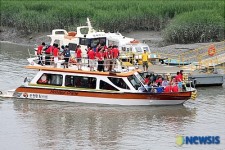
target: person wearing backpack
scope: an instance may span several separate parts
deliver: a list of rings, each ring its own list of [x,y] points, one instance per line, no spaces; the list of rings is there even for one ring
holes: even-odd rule
[[[69,60],[71,55],[70,52],[69,47],[70,46],[66,45],[64,51],[62,53],[64,57],[65,62],[64,63],[64,68],[68,68]]]

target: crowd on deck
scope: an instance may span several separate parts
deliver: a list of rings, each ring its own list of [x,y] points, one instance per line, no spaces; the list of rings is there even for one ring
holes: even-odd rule
[[[82,70],[82,59],[87,59],[82,57],[82,53],[81,46],[77,45],[74,51],[75,51],[75,55],[76,59],[71,57],[71,50],[70,50],[68,45],[59,47],[58,44],[54,43],[55,44],[47,46],[44,42],[42,44],[38,46],[37,50],[38,60],[38,64],[43,65],[50,65],[54,64],[55,68],[59,59],[64,59],[64,68],[68,68],[69,67],[69,63],[73,64],[77,64],[78,70]],[[98,43],[95,47],[87,46],[87,52],[88,66],[90,67],[90,71],[94,71],[94,67],[96,66],[96,59],[97,61],[97,70],[100,71],[112,71],[115,66],[117,60],[119,56],[119,53],[118,46],[114,45],[110,45],[108,48],[105,44]],[[45,60],[43,60],[43,54],[45,54]]]
[[[150,75],[146,75],[144,81],[144,86],[140,87],[138,90],[142,92],[148,92],[157,93],[166,92],[164,93],[173,92],[182,92],[183,90],[183,79],[184,81],[183,74],[183,70],[180,70],[180,72],[177,72],[176,76],[171,77],[167,75],[164,76],[160,75],[154,75],[152,72]]]

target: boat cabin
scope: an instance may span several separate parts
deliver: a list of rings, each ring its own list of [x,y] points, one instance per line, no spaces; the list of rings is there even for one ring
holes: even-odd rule
[[[139,74],[138,72],[133,72],[135,71],[124,73],[114,73],[112,74],[108,72],[101,72],[79,71],[77,70],[71,71],[71,69],[63,69],[65,70],[63,73],[61,69],[56,68],[48,69],[40,70],[37,74],[32,80],[28,85],[39,86],[53,87],[51,86],[62,88],[67,88],[77,90],[90,90],[105,91],[105,90],[113,92],[126,92],[137,91],[139,87],[143,86],[143,79]]]
[[[124,36],[120,33],[119,32],[115,33],[107,33],[103,31],[95,31],[91,25],[90,21],[87,17],[87,20],[88,26],[83,26],[77,27],[77,31],[67,32],[66,30],[62,29],[58,29],[52,30],[52,34],[47,36],[51,37],[51,41],[50,45],[54,45],[52,44],[55,43],[59,44],[59,46],[65,45],[69,45],[69,49],[71,50],[75,50],[76,45],[81,45],[81,48],[83,52],[82,54],[85,58],[87,46],[91,46],[91,47],[95,48],[99,43],[107,46],[112,45],[117,45],[119,49],[122,52],[143,53],[145,49],[148,52],[150,52],[150,49],[148,45],[144,43],[140,43],[139,41],[132,39],[134,38],[129,38]]]

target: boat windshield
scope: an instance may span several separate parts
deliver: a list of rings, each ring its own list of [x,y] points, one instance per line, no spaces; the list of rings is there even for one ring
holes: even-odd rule
[[[132,75],[128,77],[129,82],[130,82],[135,89],[138,90],[138,88],[142,86],[142,84],[140,80],[134,75]]]
[[[95,47],[99,44],[106,44],[106,37],[101,37],[99,38],[95,38],[89,39],[89,44],[93,47]]]
[[[142,46],[144,47],[139,46],[135,46],[135,49],[137,53],[141,53],[145,51],[143,50],[146,50],[146,52],[150,52],[149,49],[149,47],[147,46]]]
[[[142,48],[140,47],[135,47],[136,52],[142,52]]]
[[[139,80],[140,81],[143,83],[144,83],[144,79],[139,73],[135,73],[136,76]]]
[[[149,52],[149,47],[145,46],[147,47],[143,47],[143,50],[146,50],[146,52]]]

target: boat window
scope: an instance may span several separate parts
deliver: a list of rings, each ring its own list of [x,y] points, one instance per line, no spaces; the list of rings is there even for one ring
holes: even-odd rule
[[[82,45],[88,45],[88,39],[84,38],[80,38],[79,40],[79,44]]]
[[[143,50],[146,50],[146,52],[149,52],[149,48],[147,47],[143,47]]]
[[[96,38],[90,39],[90,43],[91,47],[95,47],[99,44],[104,45],[106,44],[106,37],[101,37],[103,38]]]
[[[136,74],[135,74],[138,79],[143,83],[144,83],[144,78],[138,73]]]
[[[123,89],[130,89],[122,78],[118,78],[108,77],[109,80],[115,85]]]
[[[109,90],[120,91],[114,87],[106,82],[105,82],[101,80],[100,81],[100,89],[107,90]]]
[[[71,50],[75,51],[75,50],[77,46],[77,44],[73,43],[69,43],[68,46],[69,46],[69,50]]]
[[[65,86],[69,87],[84,88],[96,89],[96,78],[92,77],[75,76],[74,76],[66,75],[65,80]]]
[[[119,42],[111,40],[108,41],[109,44],[107,45],[119,45]]]
[[[37,84],[44,84],[51,85],[62,86],[62,82],[63,76],[58,74],[52,74],[44,73],[39,79],[37,82]]]
[[[129,82],[131,83],[136,90],[138,90],[138,89],[141,85],[141,83],[135,75],[132,75],[128,77]]]
[[[56,44],[60,45],[60,40],[57,40],[57,39],[53,42]]]
[[[132,52],[132,47],[128,48],[127,47],[127,52]]]
[[[142,52],[142,48],[140,47],[135,47],[136,52]]]
[[[65,35],[65,31],[55,31],[56,36],[57,34],[61,34]]]
[[[142,78],[145,78],[146,77],[145,72],[141,72],[139,73]]]

